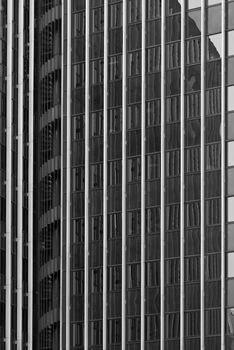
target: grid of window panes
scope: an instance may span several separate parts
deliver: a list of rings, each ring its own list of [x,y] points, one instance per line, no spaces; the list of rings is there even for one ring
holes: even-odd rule
[[[7,49],[6,40],[7,33],[6,32],[6,5],[7,7],[6,1],[2,1],[2,6],[0,10],[0,43],[1,47],[0,54],[1,79],[0,92],[0,180],[1,184],[0,189],[0,347],[4,349],[5,343],[4,344],[5,332],[5,288],[4,288],[6,281],[6,241],[5,237],[6,225],[6,189],[4,183],[6,179],[6,112],[6,85],[5,81],[7,61],[6,54]]]
[[[227,211],[226,220],[227,224],[226,229],[226,279],[226,349],[231,349],[234,345],[234,267],[234,239],[233,241],[234,233],[234,213],[233,209],[234,197],[234,188],[233,184],[234,174],[234,160],[233,156],[234,144],[234,88],[234,23],[234,1],[226,1],[226,54],[225,58],[226,62],[226,137],[226,150],[227,154],[226,161],[226,175],[227,179],[226,184],[227,206],[226,204]]]
[[[204,331],[205,335],[205,347],[209,350],[213,349],[218,350],[221,346],[221,253],[221,171],[221,142],[220,133],[221,111],[221,25],[222,21],[221,14],[221,1],[215,1],[214,6],[212,1],[207,1],[208,5],[206,8],[206,18],[207,18],[205,31],[206,45],[206,53],[205,106],[205,208],[205,265],[204,270],[205,292],[205,315],[205,327]]]
[[[103,200],[103,85],[104,63],[104,2],[101,0],[92,0],[90,3],[90,62],[90,108],[89,123],[90,127],[89,136],[90,157],[89,159],[90,185],[89,232],[89,345],[90,349],[100,350],[102,346],[103,292]]]
[[[85,107],[85,19],[85,3],[82,1],[73,1],[72,7],[71,24],[71,41],[72,49],[71,68],[71,85],[72,102],[71,112],[72,116],[71,121],[71,146],[72,150],[71,165],[71,259],[70,286],[70,301],[71,305],[70,322],[71,322],[70,335],[71,349],[83,349],[84,343],[83,335],[84,323],[84,200],[85,178],[85,121],[84,117]]]
[[[185,147],[184,151],[185,171],[185,249],[184,271],[185,297],[184,303],[185,307],[184,318],[185,349],[187,350],[199,348],[200,340],[200,229],[200,212],[201,208],[200,195],[200,173],[201,167],[200,163],[201,141],[200,137],[201,133],[200,121],[201,105],[200,103],[201,95],[201,14],[200,1],[189,1],[186,11],[185,28]]]
[[[122,243],[121,235],[122,231],[121,201],[122,183],[122,90],[122,43],[123,39],[122,24],[122,1],[109,0],[108,11],[108,87],[109,94],[108,105],[108,160],[107,164],[108,172],[108,228],[107,230],[108,240],[107,292],[107,339],[108,349],[113,350],[121,350],[121,295]]]
[[[141,225],[141,126],[141,26],[141,1],[137,0],[129,0],[127,3],[127,145],[126,149],[127,163],[126,167],[127,177],[127,204],[126,202],[127,216],[126,245],[126,335],[127,349],[136,350],[140,348],[140,316],[141,294],[140,286],[141,282]]]
[[[40,94],[39,105],[38,134],[39,138],[38,143],[39,148],[38,167],[38,173],[39,185],[37,189],[37,193],[39,206],[38,215],[38,255],[39,261],[38,265],[39,269],[38,278],[38,310],[39,322],[44,319],[45,315],[50,315],[49,321],[44,323],[39,332],[38,344],[41,349],[56,349],[59,345],[59,319],[56,311],[59,307],[60,289],[59,257],[60,251],[59,245],[60,237],[60,145],[61,121],[60,122],[61,93],[61,7],[51,8],[53,4],[51,0],[51,6],[46,7],[44,2],[39,3],[39,23],[41,23],[38,61],[40,72],[40,77],[39,90]],[[44,13],[50,13],[45,21]],[[55,5],[59,5],[58,0]]]
[[[164,322],[165,332],[165,350],[180,349],[179,339],[180,335],[180,90],[181,86],[180,81],[180,77],[181,73],[180,68],[181,62],[180,57],[181,23],[181,7],[178,1],[171,1],[166,3],[166,30],[165,67],[166,71],[165,78],[165,96],[166,98],[165,105],[165,167],[165,249],[166,247],[164,264],[165,266],[165,318]]]
[[[146,234],[146,249],[145,253],[146,261],[145,265],[146,277],[145,286],[146,290],[145,313],[145,334],[146,350],[159,349],[160,341],[160,159],[160,114],[161,102],[160,104],[161,74],[160,75],[161,67],[161,1],[150,1],[146,2],[146,94],[146,170],[145,168],[146,175],[146,210],[145,208],[146,221],[145,236]]]

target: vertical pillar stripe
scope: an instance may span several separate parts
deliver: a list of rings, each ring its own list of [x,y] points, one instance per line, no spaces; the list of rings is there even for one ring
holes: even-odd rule
[[[226,25],[225,20],[225,0],[222,0],[222,46],[221,69],[221,350],[225,350],[225,238],[226,232],[225,225],[226,221],[225,198],[226,193],[225,192],[225,162],[226,154],[225,147],[226,143],[225,122],[225,108],[226,110],[225,102],[226,98],[225,77],[225,60],[226,52],[225,31]]]
[[[30,15],[29,22],[30,26],[29,35],[30,46],[29,51],[29,148],[28,181],[28,350],[33,350],[33,178],[34,174],[33,170],[34,162],[33,163],[34,155],[34,22],[34,1],[30,1]]]
[[[90,51],[90,1],[86,0],[86,14],[85,45],[85,100],[85,239],[84,246],[85,253],[84,270],[85,268],[84,276],[85,280],[84,289],[84,296],[85,300],[84,307],[84,350],[88,350],[89,345],[88,338],[88,314],[89,292],[89,230],[89,111],[90,81],[89,71]]]
[[[63,268],[64,270],[63,261],[64,246],[63,237],[63,231],[64,209],[63,203],[64,193],[64,140],[64,100],[64,44],[64,0],[62,0],[61,3],[61,98],[61,155],[61,174],[60,197],[61,198],[60,205],[60,261],[60,312],[59,337],[60,349],[64,348],[63,347],[63,321],[64,317],[63,312]]]
[[[201,340],[200,344],[201,350],[204,350],[204,295],[205,291],[204,276],[204,257],[205,251],[204,247],[205,231],[205,195],[204,191],[205,181],[205,24],[206,26],[205,19],[205,1],[202,1],[201,4],[201,264],[200,262],[201,267],[201,271],[200,280],[201,284],[200,293],[200,325],[201,329],[200,334]]]
[[[22,350],[22,305],[23,297],[22,293],[23,269],[23,225],[23,83],[24,75],[23,77],[24,62],[23,58],[24,44],[24,4],[23,0],[20,0],[18,10],[18,129],[17,142],[18,150],[17,159],[17,350]]]
[[[104,0],[104,129],[103,133],[104,137],[103,148],[103,350],[107,350],[107,204],[108,200],[107,185],[107,165],[108,155],[107,151],[108,143],[108,90],[108,0]]]
[[[142,0],[142,63],[141,72],[142,76],[141,85],[141,131],[141,350],[144,350],[145,334],[145,272],[145,138],[146,140],[145,131],[145,122],[146,114],[145,116],[146,92],[146,82],[145,84],[146,76],[146,42],[145,38],[146,34],[146,1]]]
[[[164,288],[164,255],[165,233],[165,200],[164,196],[165,188],[165,24],[166,20],[165,11],[165,2],[163,1],[161,5],[161,186],[160,190],[161,204],[160,223],[161,227],[160,234],[160,287],[160,308],[161,316],[160,339],[160,349],[164,350]]]
[[[180,350],[184,350],[184,243],[185,239],[184,234],[184,190],[185,186],[184,165],[184,148],[185,144],[184,140],[185,128],[185,75],[185,0],[182,0],[181,5],[181,102],[181,131],[180,129],[181,136],[180,144],[181,149],[180,170],[181,175],[180,180],[180,194],[181,198],[180,209]]]
[[[67,195],[66,200],[66,350],[70,350],[70,231],[71,233],[70,227],[71,213],[70,215],[71,199],[71,138],[71,1],[67,1],[67,143],[66,156],[67,160],[66,187],[66,191]]]
[[[6,174],[6,304],[5,327],[6,350],[11,350],[11,299],[11,291],[12,265],[11,261],[12,255],[12,211],[12,58],[12,45],[13,41],[12,37],[13,33],[13,0],[8,0],[7,5],[7,102],[7,124],[6,137],[7,141],[6,168],[7,169]]]
[[[126,350],[126,195],[126,156],[127,134],[126,128],[127,110],[127,0],[123,0],[123,53],[122,64],[123,68],[122,83],[122,335],[121,340],[122,346],[122,350]]]

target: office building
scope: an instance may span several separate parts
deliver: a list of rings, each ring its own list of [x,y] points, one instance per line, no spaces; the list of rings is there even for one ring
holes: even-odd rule
[[[1,314],[1,349],[121,350],[228,350],[234,347],[234,173],[234,1],[220,0],[80,0],[2,1],[1,12],[2,75],[0,124],[1,128]]]

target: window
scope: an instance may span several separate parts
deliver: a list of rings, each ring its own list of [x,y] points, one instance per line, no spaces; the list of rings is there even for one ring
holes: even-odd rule
[[[113,344],[120,343],[121,341],[121,319],[110,319],[112,320],[108,320],[108,326],[107,324],[108,330],[108,344]]]
[[[140,287],[141,279],[141,267],[139,263],[137,264],[131,264],[127,266],[127,278],[128,288],[135,288]]]
[[[141,330],[140,323],[140,318],[132,318],[128,319],[128,341],[140,341],[140,328]]]
[[[155,47],[147,49],[146,54],[147,73],[151,73],[155,72],[160,71],[161,65],[160,66],[161,60],[161,48],[162,47],[158,46],[156,47]]]
[[[212,310],[206,310],[205,313],[205,335],[213,335],[220,334],[221,320],[221,310],[219,309],[214,309]]]
[[[207,30],[208,34],[211,34],[221,32],[221,22],[222,24],[221,17],[221,5],[217,6],[211,7],[208,7],[207,12]]]
[[[227,171],[227,194],[230,195],[234,195],[234,168],[229,168]]]
[[[227,333],[232,335],[233,337],[234,333],[234,308],[232,308],[227,310]],[[231,290],[232,287],[232,293],[234,290],[234,282],[232,279],[232,285],[229,286]],[[234,294],[233,296],[232,305],[234,305]]]
[[[172,16],[166,17],[166,42],[180,40],[181,36],[181,16],[179,15],[174,15]]]
[[[234,307],[234,279],[231,279],[227,280],[227,306],[232,307]],[[233,317],[233,322],[234,320],[234,308],[232,309],[233,315],[232,315]],[[234,330],[233,328],[233,332],[234,334]],[[234,322],[233,325],[234,327]]]
[[[234,277],[234,253],[228,253],[227,256],[227,277],[230,278]]]
[[[108,290],[110,291],[114,291],[121,290],[121,266],[114,266],[112,267],[108,267]]]
[[[108,229],[109,237],[107,238],[114,238],[119,237],[121,236],[122,224],[121,214],[117,213],[113,213],[113,214],[108,215]]]
[[[230,251],[234,251],[234,224],[228,224],[227,229],[227,249]]]
[[[233,70],[234,64],[234,57],[231,57],[227,59],[227,84],[230,85],[234,84],[234,74]]]
[[[166,261],[165,266],[166,280],[166,284],[170,285],[171,284],[175,284],[180,282],[180,259],[171,259]]]
[[[185,313],[185,335],[186,337],[193,336],[199,336],[200,334],[200,312],[198,311],[191,311]]]
[[[180,335],[180,314],[178,313],[171,313],[165,315],[165,333],[166,338],[178,338]]]
[[[100,214],[100,216],[96,216],[91,218],[91,233],[92,241],[98,241],[102,240],[103,232],[103,218]]]
[[[220,58],[222,53],[222,36],[220,33],[218,34],[211,35],[207,37],[207,59],[210,60],[218,58]]]
[[[180,96],[172,96],[174,97],[167,98],[166,101],[166,114],[167,122],[173,122],[180,121]]]
[[[201,35],[201,10],[199,9],[200,10],[190,11],[187,13],[186,24],[186,37],[199,36]],[[199,2],[200,5],[200,0],[196,0],[196,6]],[[191,7],[192,8],[196,7],[195,6],[195,5]]]
[[[154,340],[156,339],[160,339],[160,317],[157,315],[153,316],[146,316],[146,328],[145,332],[146,336],[146,341]]]
[[[91,345],[101,345],[102,343],[102,321],[93,321],[95,322],[91,322]]]
[[[94,293],[100,292],[102,291],[103,281],[102,269],[96,268],[95,269],[91,269],[91,292]]]
[[[230,31],[229,33],[228,31],[228,54],[229,56],[234,55],[234,31]]]
[[[221,259],[220,254],[210,254],[205,257],[205,280],[211,280],[220,279],[221,273]]]
[[[72,295],[78,295],[83,294],[84,290],[84,270],[78,270],[80,271],[71,272],[72,274]]]
[[[201,6],[201,0],[188,0],[188,9],[191,9],[196,8]]]
[[[185,267],[185,272],[184,270],[185,276],[185,282],[190,282],[199,281],[200,279],[200,257],[198,256],[193,257],[185,258],[185,263],[184,261]]]
[[[146,287],[152,287],[159,286],[160,282],[160,262],[158,261],[154,261],[152,262],[147,262],[146,265]]]
[[[228,142],[228,165],[229,167],[234,166],[234,141],[232,142]]]

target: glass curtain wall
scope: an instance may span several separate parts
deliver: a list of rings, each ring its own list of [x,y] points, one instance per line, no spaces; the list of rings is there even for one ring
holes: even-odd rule
[[[107,277],[107,345],[110,350],[121,350],[121,286],[122,276],[121,278],[122,250],[122,215],[121,211],[122,207],[121,203],[122,195],[122,124],[122,44],[123,37],[122,26],[122,1],[108,0],[108,38],[109,42],[108,51],[108,90],[109,92],[108,99],[108,159],[107,163],[108,179],[108,217],[107,234],[108,238]]]

